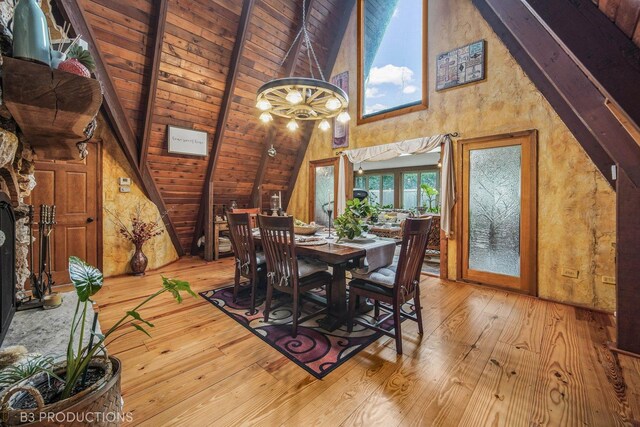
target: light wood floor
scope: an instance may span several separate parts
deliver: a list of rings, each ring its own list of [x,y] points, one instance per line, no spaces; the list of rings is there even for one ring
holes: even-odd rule
[[[141,314],[156,325],[151,331],[152,339],[136,331],[114,342],[108,349],[123,361],[123,392],[126,410],[133,413],[134,424],[199,426],[204,425],[374,426],[419,425],[511,426],[566,425],[612,426],[633,424],[633,420],[640,420],[640,361],[622,356],[615,358],[604,345],[614,332],[610,316],[499,291],[425,277],[422,286],[425,333],[421,340],[414,322],[403,323],[405,356],[397,357],[392,339],[382,338],[323,379],[318,381],[200,297],[188,299],[178,306],[167,294],[152,302]],[[233,264],[229,258],[208,264],[196,259],[184,259],[143,278],[125,277],[108,279],[98,298],[102,328],[111,326],[124,312],[160,287],[160,274],[190,281],[197,293],[232,282]]]

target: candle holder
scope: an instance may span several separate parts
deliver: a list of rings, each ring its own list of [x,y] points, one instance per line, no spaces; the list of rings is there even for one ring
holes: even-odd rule
[[[271,197],[271,206],[272,216],[278,216],[278,213],[280,209],[280,198],[278,194],[274,193]]]
[[[328,233],[327,238],[331,238],[332,236],[332,221],[334,209],[334,203],[335,202],[331,201],[322,206],[324,211],[328,216],[328,226],[329,230]]]

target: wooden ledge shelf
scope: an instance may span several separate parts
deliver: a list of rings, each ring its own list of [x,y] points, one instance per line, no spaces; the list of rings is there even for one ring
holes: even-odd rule
[[[4,102],[27,140],[36,151],[41,158],[56,160],[68,160],[80,158],[76,143],[87,140],[84,131],[95,117],[102,103],[102,92],[100,84],[97,80],[76,75],[31,62],[4,56],[2,69],[3,91]]]

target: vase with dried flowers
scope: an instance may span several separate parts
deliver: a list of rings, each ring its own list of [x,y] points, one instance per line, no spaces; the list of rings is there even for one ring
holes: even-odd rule
[[[142,205],[139,202],[135,210],[130,217],[130,226],[126,225],[119,216],[105,208],[105,211],[110,214],[112,221],[116,226],[119,234],[131,242],[136,248],[130,263],[132,274],[138,276],[144,276],[148,264],[148,260],[142,249],[144,244],[151,239],[164,233],[163,219],[167,214],[167,212],[163,213],[154,221],[148,221],[143,219]]]

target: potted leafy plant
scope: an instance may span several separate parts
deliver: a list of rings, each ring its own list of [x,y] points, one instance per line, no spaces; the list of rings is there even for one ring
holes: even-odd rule
[[[347,200],[345,212],[337,217],[334,222],[336,233],[340,240],[344,238],[352,240],[357,237],[361,236],[364,232],[368,231],[369,227],[366,222],[370,218],[377,212],[370,204],[367,199],[362,200],[358,199]]]
[[[188,282],[162,277],[162,288],[128,311],[111,327],[104,334],[92,333],[88,344],[83,344],[87,319],[87,310],[93,296],[102,288],[103,276],[99,270],[76,257],[69,257],[69,273],[78,298],[71,326],[65,361],[51,367],[44,363],[37,373],[7,388],[2,397],[2,419],[9,425],[18,425],[36,422],[40,425],[59,425],[72,416],[83,425],[114,425],[114,417],[122,417],[120,386],[121,364],[117,358],[106,356],[106,340],[116,332],[126,328],[134,328],[148,335],[146,328],[155,326],[142,317],[139,310],[153,299],[166,292],[170,293],[179,304],[182,300],[181,291],[196,297]],[[64,414],[65,420],[61,421],[56,414]],[[89,421],[89,413],[94,421],[84,422],[80,420]],[[32,375],[34,369],[25,370]]]
[[[431,186],[423,183],[420,186],[427,203],[423,203],[423,207],[426,212],[435,213],[440,213],[440,208],[437,204],[437,197],[439,193],[438,190]]]

